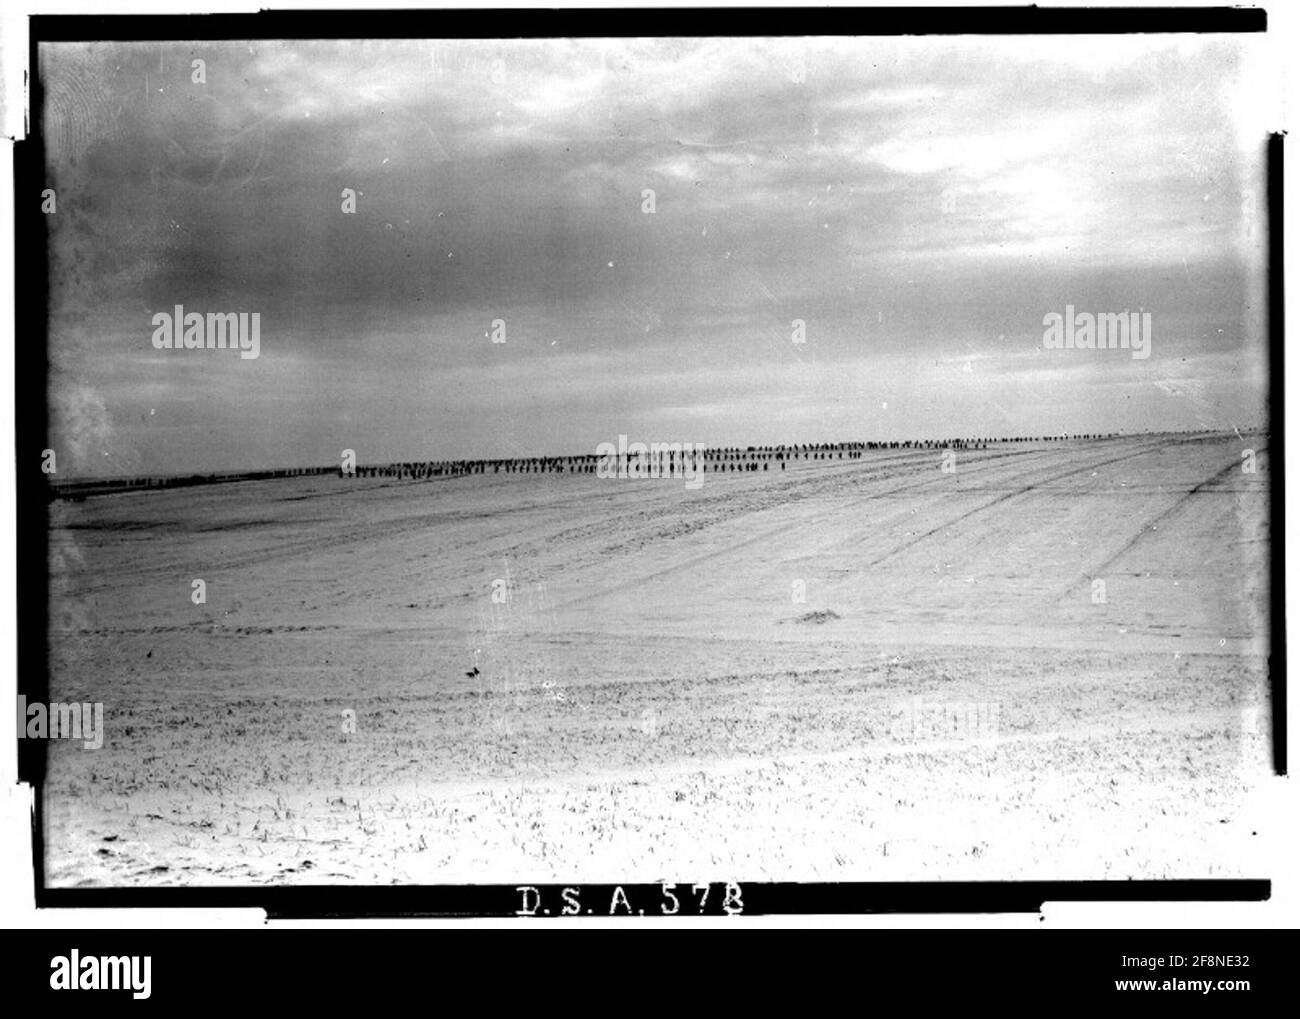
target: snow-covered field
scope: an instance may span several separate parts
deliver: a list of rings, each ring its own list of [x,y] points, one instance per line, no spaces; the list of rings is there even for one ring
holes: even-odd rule
[[[960,451],[950,474],[938,450],[869,450],[860,460],[798,461],[789,470],[707,475],[698,492],[673,479],[603,479],[588,475],[485,475],[423,482],[318,476],[107,496],[51,505],[51,699],[104,702],[104,748],[51,740],[45,789],[47,880],[50,886],[387,882],[988,879],[1258,876],[1249,795],[1268,767],[1268,436],[1228,434],[1009,444]],[[1245,448],[1257,450],[1257,473],[1242,472]],[[191,602],[193,580],[205,580],[206,603]]]

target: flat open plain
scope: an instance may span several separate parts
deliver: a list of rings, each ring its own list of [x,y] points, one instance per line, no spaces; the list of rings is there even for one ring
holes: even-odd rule
[[[488,475],[420,481],[313,476],[107,496],[51,504],[51,699],[104,702],[105,747],[52,740],[45,788],[47,879],[51,886],[294,883],[1257,877],[1248,799],[1268,764],[1268,436],[1227,434],[1005,444],[958,452],[954,473],[942,472],[940,450],[873,450],[858,460],[798,461],[787,470],[708,475],[697,492],[675,479],[602,479],[589,475]],[[1257,473],[1242,472],[1242,449],[1257,450]],[[206,604],[190,602],[193,579],[206,581]]]

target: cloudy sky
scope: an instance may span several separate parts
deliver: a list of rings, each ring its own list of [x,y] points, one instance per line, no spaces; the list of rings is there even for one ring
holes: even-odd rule
[[[61,473],[143,473],[337,463],[341,448],[355,448],[359,461],[586,452],[625,433],[633,440],[731,444],[1248,426],[1265,419],[1267,378],[1263,309],[1263,124],[1248,38],[1136,36],[1107,38],[674,40],[49,44],[40,49],[48,170],[58,209],[51,218],[51,405]],[[180,304],[188,311],[260,313],[261,354],[154,349],[152,316]],[[1134,361],[1126,351],[1044,350],[1044,317],[1076,311],[1152,313],[1152,357]],[[343,188],[356,190],[356,214],[343,213]],[[493,321],[504,321],[506,343],[492,343]]]

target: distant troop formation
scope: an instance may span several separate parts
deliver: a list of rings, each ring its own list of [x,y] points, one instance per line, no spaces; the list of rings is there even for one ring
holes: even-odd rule
[[[661,469],[663,476],[677,476],[683,460],[700,464],[703,471],[753,471],[766,470],[777,464],[782,470],[788,461],[801,459],[808,460],[856,459],[869,445],[864,443],[842,443],[784,447],[725,447],[686,454],[676,453],[657,458],[651,454],[629,453],[618,460],[618,467],[626,463],[634,468],[633,476],[656,476]],[[497,460],[453,461],[402,463],[354,468],[357,477],[386,477],[417,480],[478,474],[597,474],[605,455],[595,453],[573,456]],[[650,473],[652,466],[656,468],[656,475]]]
[[[753,472],[786,469],[787,464],[804,461],[840,461],[860,459],[866,451],[891,450],[966,450],[985,449],[992,444],[1111,438],[1116,434],[1085,433],[1063,435],[1002,438],[964,438],[735,447],[718,447],[685,454],[688,460],[702,461],[703,472]],[[604,456],[595,453],[573,456],[479,460],[405,462],[371,466],[356,466],[352,473],[340,469],[337,473],[364,478],[385,478],[417,480],[485,474],[597,474]],[[656,461],[652,455],[631,453],[624,458],[629,465],[640,465],[639,477],[651,476],[647,469]],[[674,454],[661,460],[663,476],[676,476],[678,471],[669,467],[678,464],[682,454]]]
[[[90,495],[221,483],[322,475],[407,480],[425,480],[487,474],[597,474],[603,455],[593,453],[571,456],[468,460],[403,462],[378,465],[358,465],[351,469],[335,466],[124,479],[110,479],[63,482],[51,479],[50,497],[79,501]],[[624,460],[641,468],[633,476],[659,476],[657,467],[663,465],[662,476],[676,476],[687,459],[705,473],[784,471],[790,463],[858,460],[868,451],[893,450],[983,450],[990,445],[1112,438],[1118,433],[1085,433],[1001,438],[963,438],[707,448],[684,454],[668,454],[656,464],[650,455],[631,453]]]
[[[79,502],[88,496],[143,490],[165,489],[243,481],[253,481],[305,476],[337,475],[338,467],[310,467],[170,476],[84,480],[68,482],[51,479],[50,490],[52,496]]]

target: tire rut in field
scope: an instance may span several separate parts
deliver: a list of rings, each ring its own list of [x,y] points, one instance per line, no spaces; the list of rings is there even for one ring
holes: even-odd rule
[[[720,549],[702,554],[626,581],[602,588],[558,605],[558,609],[567,609],[639,586],[675,572],[693,567],[761,541],[765,541],[795,529],[803,529],[841,514],[858,511],[855,505],[841,505],[825,511],[811,518],[788,521]],[[1105,461],[1089,463],[1086,467],[1064,473],[1062,477],[1149,452],[1150,447],[1135,453]],[[934,484],[933,479],[925,479],[893,489],[890,495]],[[991,505],[1023,493],[1027,489],[1020,489],[1015,492],[1002,495],[986,505]],[[1043,450],[998,454],[997,459],[1009,456],[1023,456],[1028,452],[1044,452]],[[928,472],[932,465],[924,465],[921,469]]]
[[[1165,522],[1189,506],[1193,498],[1214,483],[1238,469],[1239,465],[1235,461],[1200,482],[1177,498],[1172,504],[1144,521],[1134,536],[1100,565],[1080,576],[1061,593],[1059,601],[1074,595],[1077,591],[1108,570],[1139,543],[1160,524]]]
[[[208,563],[208,569],[226,571],[292,560],[317,553],[323,545],[333,550],[377,542],[396,540],[408,535],[434,531],[437,526],[482,517],[499,518],[505,514],[540,511],[565,517],[564,508],[591,505],[590,493],[575,493],[552,503],[532,501],[523,506],[485,511],[436,512],[411,515],[377,523],[359,525],[340,522],[339,530],[316,535],[309,539],[297,538],[273,543],[255,551]],[[552,544],[558,537],[581,537],[602,531],[635,531],[644,519],[656,520],[655,514],[647,514],[639,501],[630,509],[617,508],[615,520],[604,517],[549,533],[502,551],[506,554],[524,556]],[[781,478],[782,485],[753,490],[759,509],[789,503],[792,490],[804,499],[832,489],[850,472],[836,471],[829,475]],[[116,573],[112,581],[81,583],[78,589],[83,596],[116,590],[125,582],[173,575],[185,564],[174,561],[157,564],[133,564],[133,568]],[[317,495],[346,498],[382,490],[408,489],[420,481],[386,481]],[[459,550],[496,543],[510,535],[509,529],[501,532],[470,538],[459,545]],[[702,513],[735,497],[732,491],[700,505]],[[731,514],[706,517],[704,527],[733,518]],[[1020,450],[996,456],[1023,455]],[[901,456],[886,458],[891,461],[908,458]],[[511,482],[503,481],[499,487],[506,488]]]
[[[1138,451],[1109,459],[1091,462],[1081,467],[1062,472],[1051,477],[1024,485],[1012,491],[1004,493],[978,506],[964,512],[946,522],[901,543],[883,555],[869,562],[866,568],[874,567],[940,532],[948,529],[956,524],[1010,500],[1026,495],[1043,486],[1084,472],[1146,455],[1166,443],[1162,441],[1144,447]]]
[[[297,538],[273,544],[251,552],[221,560],[209,560],[209,570],[236,570],[318,554],[322,546],[333,550],[380,541],[395,540],[411,534],[434,531],[438,526],[501,515],[470,512],[435,512],[407,516],[374,524],[342,524],[337,531],[320,533],[309,539]],[[178,563],[165,563],[158,565],[138,565],[125,576],[117,576],[109,582],[83,584],[79,590],[83,595],[118,589],[124,580],[174,575],[179,567]],[[510,532],[506,529],[499,533],[468,539],[460,548],[497,541]],[[581,497],[575,497],[564,504],[582,502]]]

